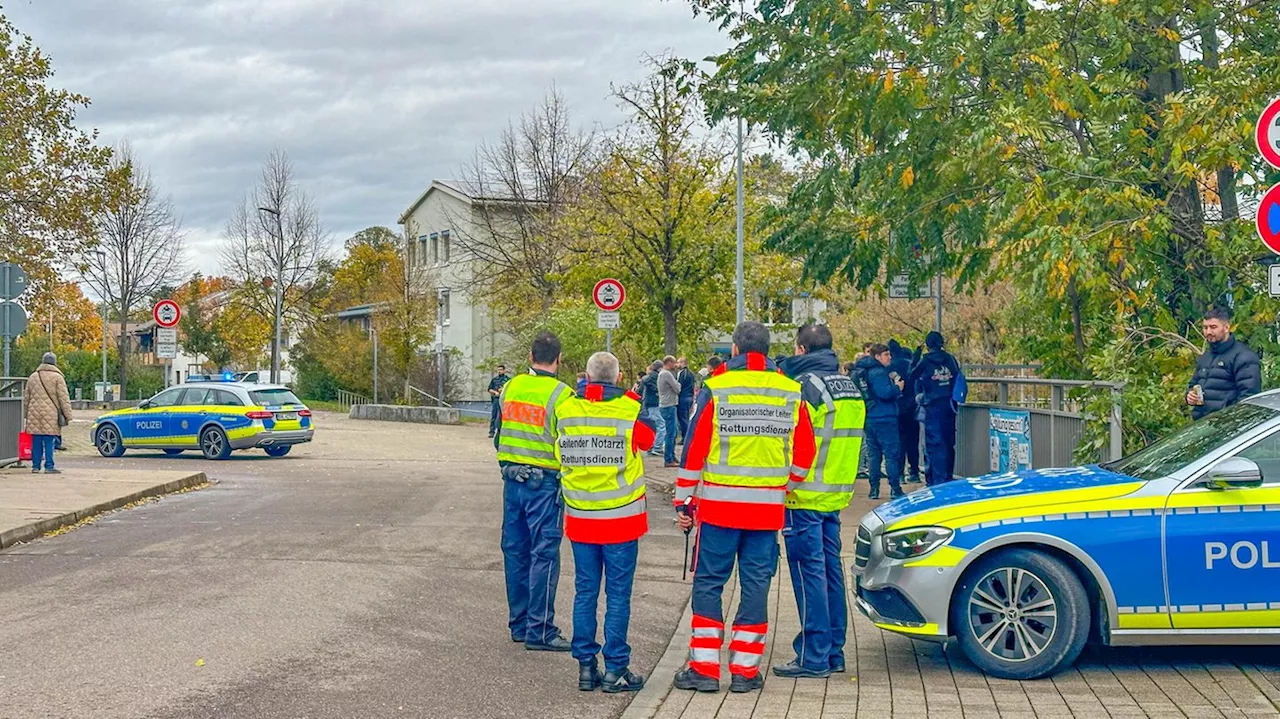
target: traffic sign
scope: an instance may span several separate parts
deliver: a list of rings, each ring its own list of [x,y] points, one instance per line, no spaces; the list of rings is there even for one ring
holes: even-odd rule
[[[1269,265],[1269,295],[1274,298],[1280,297],[1280,264]]]
[[[620,316],[618,312],[602,311],[598,311],[597,316],[597,323],[598,329],[602,329],[611,330],[620,328]]]
[[[27,287],[27,276],[20,266],[13,263],[5,262],[0,264],[0,300],[12,300],[21,296]]]
[[[593,301],[602,312],[613,312],[617,310],[623,305],[626,295],[624,287],[617,279],[602,279],[595,285],[592,295]]]
[[[1260,237],[1268,248],[1276,254],[1280,254],[1280,183],[1269,189],[1264,196],[1257,210],[1256,227]]]
[[[928,298],[932,296],[932,284],[928,281],[914,287],[913,288],[909,274],[904,273],[892,276],[888,289],[888,297],[894,299],[911,299]]]
[[[177,325],[181,316],[181,311],[179,305],[172,300],[165,299],[157,302],[153,309],[153,317],[159,327],[164,328],[171,328]]]
[[[177,356],[177,344],[175,343],[158,342],[156,346],[156,357],[159,359],[175,359]]]
[[[1270,102],[1261,115],[1255,131],[1255,140],[1259,151],[1267,162],[1276,168],[1280,168],[1280,96]]]
[[[21,335],[27,326],[27,315],[23,307],[15,302],[3,301],[0,305],[0,333],[6,338],[15,338]]]
[[[156,340],[157,344],[173,343],[177,342],[177,328],[157,328],[156,333]]]

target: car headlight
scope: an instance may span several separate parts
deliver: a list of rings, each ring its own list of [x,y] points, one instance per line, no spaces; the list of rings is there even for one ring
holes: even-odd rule
[[[902,560],[917,558],[926,554],[949,541],[954,533],[951,529],[943,527],[922,527],[895,531],[885,534],[882,538],[884,554],[890,558]]]

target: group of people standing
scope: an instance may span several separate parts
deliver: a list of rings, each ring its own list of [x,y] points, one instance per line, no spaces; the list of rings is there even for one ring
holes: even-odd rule
[[[871,403],[863,399],[872,382],[882,391],[880,373],[843,373],[826,326],[807,324],[797,332],[795,355],[780,363],[769,359],[770,333],[761,323],[745,322],[735,328],[731,358],[707,368],[700,389],[693,393],[689,425],[680,427],[680,373],[688,365],[669,357],[657,370],[659,419],[675,406],[674,428],[683,435],[683,455],[677,466],[674,506],[679,527],[697,533],[692,594],[693,619],[688,662],[673,678],[678,690],[719,691],[720,653],[728,639],[730,691],[747,692],[762,687],[761,667],[768,628],[767,596],[780,557],[778,533],[782,534],[803,629],[794,640],[795,659],[772,669],[778,676],[822,678],[843,670],[848,611],[841,559],[840,513],[851,500]],[[643,455],[655,446],[659,425],[646,405],[648,375],[628,391],[613,354],[594,353],[576,391],[556,380],[561,346],[555,335],[542,332],[532,343],[529,372],[510,379],[498,392],[500,420],[495,444],[504,482],[504,514],[502,534],[511,638],[529,650],[570,652],[579,662],[579,689],[614,692],[639,690],[646,680],[631,670],[627,634],[639,539],[648,529]],[[571,542],[575,563],[573,640],[563,638],[553,619],[562,529]],[[737,614],[727,623],[721,595],[736,566],[741,590]],[[602,586],[607,599],[602,646],[597,639],[597,605]]]

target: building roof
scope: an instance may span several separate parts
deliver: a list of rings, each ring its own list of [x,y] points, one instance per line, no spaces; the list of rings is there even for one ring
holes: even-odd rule
[[[467,204],[486,203],[510,203],[518,201],[502,183],[491,183],[480,185],[473,181],[452,179],[435,179],[428,187],[402,214],[398,220],[398,224],[404,225],[411,214],[419,208],[434,191],[443,192]]]

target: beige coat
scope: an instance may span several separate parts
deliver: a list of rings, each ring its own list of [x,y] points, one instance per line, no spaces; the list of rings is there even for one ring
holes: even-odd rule
[[[41,364],[33,374],[29,377],[24,390],[24,409],[25,431],[33,435],[61,435],[60,415],[68,424],[73,414],[66,381],[61,371],[55,365]]]

